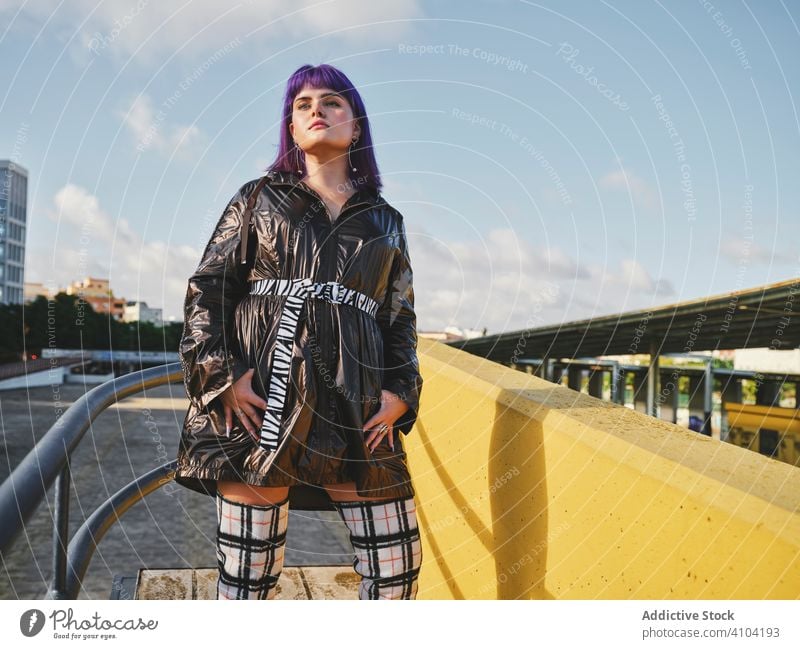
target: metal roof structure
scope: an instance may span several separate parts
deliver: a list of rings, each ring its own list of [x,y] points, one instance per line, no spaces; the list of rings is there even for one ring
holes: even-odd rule
[[[528,357],[572,358],[643,353],[685,353],[721,349],[768,348],[784,350],[800,347],[800,277],[782,282],[657,307],[462,340],[449,341],[445,343],[496,362],[509,363]]]

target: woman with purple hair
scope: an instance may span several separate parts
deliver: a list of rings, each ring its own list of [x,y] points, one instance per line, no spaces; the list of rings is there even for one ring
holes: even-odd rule
[[[402,214],[384,200],[365,107],[359,93],[340,70],[326,64],[302,66],[289,78],[284,98],[279,152],[263,177],[246,182],[229,201],[187,287],[180,353],[189,405],[181,436],[175,480],[181,485],[216,498],[217,515],[218,599],[272,599],[282,570],[289,508],[319,509],[319,496],[328,497],[350,531],[361,599],[415,599],[422,555],[413,489],[400,434],[408,434],[417,418],[422,383],[416,351],[417,339],[412,270]]]

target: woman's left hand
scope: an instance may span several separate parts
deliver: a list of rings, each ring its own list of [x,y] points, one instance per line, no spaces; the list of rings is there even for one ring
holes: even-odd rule
[[[382,440],[384,436],[388,435],[391,449],[394,450],[393,424],[408,409],[408,405],[400,399],[398,395],[387,390],[381,390],[381,407],[378,412],[366,422],[363,428],[364,431],[372,429],[366,439],[366,442],[370,451],[374,450]],[[379,428],[381,423],[387,424],[383,429]]]

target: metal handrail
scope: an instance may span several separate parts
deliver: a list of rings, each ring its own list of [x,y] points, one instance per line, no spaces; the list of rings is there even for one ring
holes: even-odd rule
[[[108,500],[84,523],[67,551],[69,520],[69,487],[71,479],[70,457],[95,419],[109,406],[131,395],[153,387],[183,381],[181,363],[175,362],[127,374],[97,386],[80,397],[54,424],[0,487],[0,554],[6,552],[44,499],[50,486],[56,481],[53,556],[53,578],[47,597],[52,599],[75,598],[81,580],[97,543],[118,514],[124,512],[138,500],[167,482],[163,477],[174,468],[174,463],[169,463],[155,469],[124,487]]]
[[[52,588],[46,599],[77,599],[82,582],[97,546],[110,527],[129,509],[139,501],[162,486],[172,481],[177,464],[176,459],[154,469],[123,487],[107,500],[91,514],[76,532],[69,544],[66,560],[66,579],[63,592]]]

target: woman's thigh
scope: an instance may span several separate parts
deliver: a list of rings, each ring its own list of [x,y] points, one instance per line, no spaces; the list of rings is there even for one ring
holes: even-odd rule
[[[275,504],[284,501],[288,496],[289,490],[289,486],[269,487],[261,487],[234,481],[217,480],[217,490],[227,499],[248,504],[264,505],[267,504]]]
[[[327,492],[330,498],[335,501],[370,501],[381,500],[380,498],[370,497],[364,497],[359,495],[356,490],[356,483],[354,481],[350,482],[337,484],[321,485]],[[384,498],[384,500],[389,500],[392,498]]]

